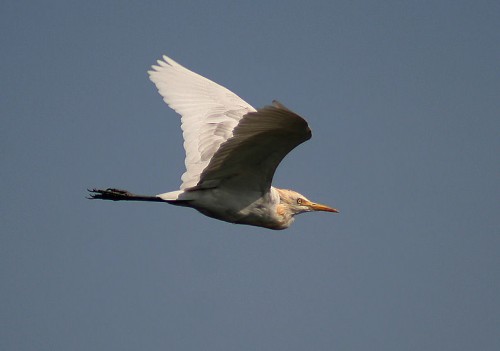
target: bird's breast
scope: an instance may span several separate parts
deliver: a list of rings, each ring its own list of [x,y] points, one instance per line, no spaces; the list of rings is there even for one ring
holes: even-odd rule
[[[195,200],[191,202],[191,206],[207,216],[228,222],[240,224],[244,224],[264,227],[272,229],[285,229],[290,225],[290,221],[286,219],[275,200],[269,193],[264,195],[257,193],[240,193],[217,188],[198,191]]]

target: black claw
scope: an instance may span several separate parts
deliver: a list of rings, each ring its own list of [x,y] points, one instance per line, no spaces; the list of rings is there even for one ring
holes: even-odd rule
[[[111,200],[115,201],[122,200],[129,198],[133,196],[133,194],[125,190],[118,189],[112,188],[108,188],[104,190],[102,189],[98,189],[94,188],[92,189],[87,189],[90,194],[89,193],[90,196],[86,198],[89,199],[96,199]]]

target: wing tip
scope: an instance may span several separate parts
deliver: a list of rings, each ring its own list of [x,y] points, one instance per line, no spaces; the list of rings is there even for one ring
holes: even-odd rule
[[[147,71],[147,72],[150,77],[166,68],[168,69],[169,68],[173,67],[180,66],[178,63],[169,57],[165,55],[162,55],[162,58],[157,60],[155,64],[151,66],[152,69]]]
[[[276,108],[284,110],[290,112],[294,112],[288,108],[279,101],[275,99],[275,100],[272,101],[272,106],[276,107]]]

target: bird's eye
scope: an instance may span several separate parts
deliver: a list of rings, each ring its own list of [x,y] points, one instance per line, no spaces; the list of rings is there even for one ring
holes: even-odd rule
[[[302,198],[298,198],[297,200],[297,204],[301,205],[303,201],[303,199]]]

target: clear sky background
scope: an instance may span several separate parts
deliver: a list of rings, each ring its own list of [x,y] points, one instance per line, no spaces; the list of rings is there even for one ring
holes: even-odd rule
[[[0,117],[0,350],[9,350],[417,350],[500,350],[500,139],[500,3],[496,1],[255,1],[2,1],[0,5]],[[276,186],[295,189],[309,197],[341,209],[341,214],[317,213],[300,215],[290,229],[277,232],[255,227],[238,226],[207,218],[193,210],[154,203],[119,203],[85,200],[86,188],[112,186],[152,195],[178,188],[184,160],[179,117],[165,105],[145,71],[163,54],[229,88],[257,108],[277,99],[309,120],[314,137],[286,157],[273,180]]]

